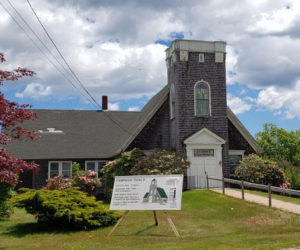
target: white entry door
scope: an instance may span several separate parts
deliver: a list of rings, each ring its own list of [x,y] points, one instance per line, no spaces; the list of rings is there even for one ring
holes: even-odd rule
[[[205,128],[204,128],[185,140],[187,157],[190,162],[190,166],[188,169],[187,174],[188,188],[207,188],[206,175],[219,178],[222,178],[223,174],[222,165],[222,146],[225,142],[224,140],[212,132]],[[222,185],[221,181],[217,181],[209,180],[209,187],[221,187]]]
[[[222,178],[221,151],[221,146],[210,145],[194,145],[192,146],[187,146],[187,157],[190,162],[190,166],[188,170],[188,180],[189,188],[206,188],[206,175],[216,177]],[[210,187],[221,187],[221,182],[210,180],[209,183]]]

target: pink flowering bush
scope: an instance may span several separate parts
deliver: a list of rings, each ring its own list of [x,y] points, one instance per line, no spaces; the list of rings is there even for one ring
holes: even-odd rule
[[[70,179],[66,178],[64,178],[60,175],[47,180],[47,183],[44,189],[49,190],[62,190],[73,187],[72,186],[72,183]]]
[[[99,178],[97,178],[97,173],[94,171],[93,171],[90,170],[85,173],[79,173],[75,174],[72,178],[72,181],[73,187],[79,187],[81,191],[83,191],[89,194],[91,194],[96,191],[96,188],[101,186],[101,182]]]
[[[291,183],[287,182],[285,182],[281,184],[280,187],[281,188],[287,189],[291,188]]]
[[[96,189],[96,188],[101,186],[101,181],[97,177],[97,176],[96,172],[90,170],[85,173],[83,172],[77,173],[71,178],[64,178],[60,175],[47,180],[47,183],[44,189],[49,190],[63,190],[74,187],[78,187],[79,189],[80,190],[85,192],[89,194],[92,194]]]
[[[259,155],[251,154],[244,157],[235,171],[235,177],[238,179],[254,183],[263,184],[267,185],[270,184],[274,186],[280,187],[284,183],[286,178],[284,172],[271,161],[265,160],[258,156]]]

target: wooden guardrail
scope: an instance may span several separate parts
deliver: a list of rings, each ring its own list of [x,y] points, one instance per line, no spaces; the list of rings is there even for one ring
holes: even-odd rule
[[[222,183],[222,193],[225,194],[225,183],[240,185],[241,189],[241,194],[243,201],[245,198],[244,191],[245,187],[255,188],[261,190],[268,191],[269,206],[271,207],[272,203],[272,192],[276,192],[284,194],[292,195],[300,197],[300,192],[299,190],[287,189],[282,188],[269,185],[267,185],[252,183],[244,181],[237,180],[226,178],[219,178],[206,175],[206,184],[208,191],[209,189],[209,180],[221,181]]]

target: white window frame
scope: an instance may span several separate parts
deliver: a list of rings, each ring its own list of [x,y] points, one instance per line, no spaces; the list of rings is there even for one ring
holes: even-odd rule
[[[199,53],[199,61],[200,63],[204,63],[205,57],[204,58],[204,53]]]
[[[197,81],[194,86],[194,115],[197,117],[211,116],[211,90],[210,85],[207,81],[201,80],[199,81]],[[198,84],[200,84],[201,83],[205,83],[208,87],[209,95],[208,93],[209,101],[208,103],[209,107],[209,113],[210,114],[206,115],[197,114],[197,105],[196,92],[196,88]]]
[[[97,175],[98,178],[99,169],[98,168],[98,164],[99,162],[104,163],[108,162],[104,160],[86,160],[85,163],[85,171],[87,171],[87,164],[88,162],[92,162],[95,163],[95,169],[96,167],[95,171]]]
[[[48,179],[50,179],[50,169],[51,163],[58,163],[59,167],[58,171],[59,169],[59,171],[58,175],[62,175],[62,167],[63,163],[70,163],[71,167],[71,174],[70,178],[72,175],[72,161],[49,161],[48,164]]]
[[[204,148],[206,149],[202,148],[204,149],[200,148],[194,148],[193,151],[193,157],[196,158],[214,158],[215,156],[215,149],[211,148]],[[199,150],[200,152],[204,150],[211,151],[213,152],[213,155],[198,155],[194,154]]]
[[[244,154],[245,150],[229,150],[229,155],[241,155],[242,157],[243,158],[244,158]]]
[[[171,120],[175,118],[175,107],[174,108],[173,105],[174,102],[174,107],[175,105],[175,98],[176,92],[174,82],[172,85],[171,83],[170,92],[170,118]]]
[[[232,155],[236,155],[237,156],[241,155],[242,161],[244,157],[245,150],[229,150],[228,154],[230,155],[228,156]],[[230,165],[229,166],[230,168]]]

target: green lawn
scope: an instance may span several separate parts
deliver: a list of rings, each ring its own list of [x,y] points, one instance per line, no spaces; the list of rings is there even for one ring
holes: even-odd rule
[[[258,249],[274,249],[300,246],[300,216],[292,214],[225,196],[208,190],[183,192],[183,209],[179,211],[172,211],[170,214],[183,238],[175,238],[162,212],[158,212],[159,226],[155,227],[151,211],[131,211],[112,237],[108,238],[106,236],[112,227],[84,232],[66,231],[42,227],[36,224],[34,218],[21,210],[17,210],[10,220],[0,222],[0,248],[17,249],[134,249],[227,249],[239,248],[243,249],[247,248]]]

